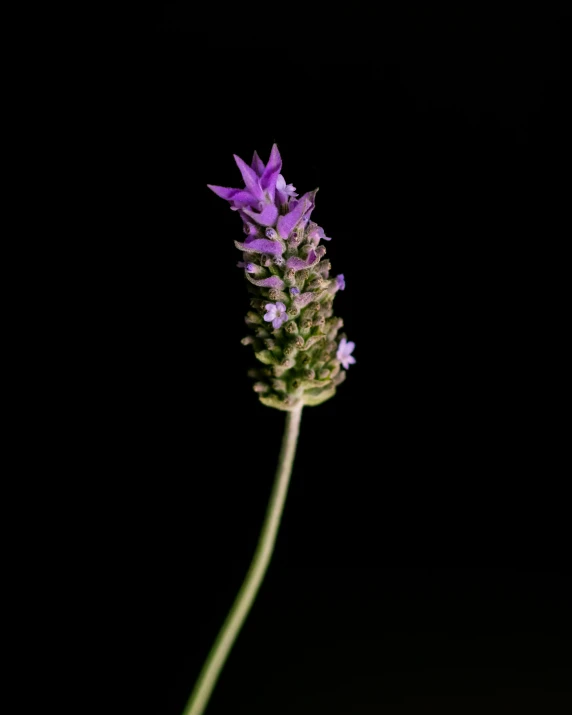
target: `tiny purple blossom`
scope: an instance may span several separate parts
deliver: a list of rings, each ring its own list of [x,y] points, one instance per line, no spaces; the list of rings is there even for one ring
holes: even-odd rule
[[[290,294],[292,295],[296,295],[300,293],[300,290],[296,287],[291,287],[289,290]]]
[[[267,312],[264,316],[264,321],[268,322],[272,322],[274,329],[279,329],[283,322],[287,321],[286,306],[281,302],[277,302],[276,304],[270,303],[266,304],[265,308]]]
[[[308,238],[312,240],[316,244],[318,244],[320,239],[329,241],[332,239],[326,236],[323,228],[319,226],[313,222],[311,222],[310,227],[308,234]]]
[[[283,176],[279,174],[276,181],[276,192],[281,203],[283,205],[287,203],[289,196],[294,198],[299,195],[295,192],[295,187],[291,184],[287,185]]]
[[[338,289],[339,290],[344,290],[345,288],[345,283],[344,274],[338,274],[336,277],[336,281]]]
[[[339,344],[338,350],[336,354],[337,359],[341,362],[342,366],[347,370],[350,364],[354,364],[356,362],[355,358],[351,354],[355,347],[355,342],[348,342],[346,338],[342,338]]]

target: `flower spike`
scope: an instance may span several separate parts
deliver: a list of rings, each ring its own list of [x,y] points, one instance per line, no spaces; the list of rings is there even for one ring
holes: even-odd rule
[[[346,289],[343,273],[330,279],[330,260],[322,260],[327,250],[319,241],[330,241],[323,229],[309,218],[315,206],[316,190],[303,194],[299,199],[293,184],[287,184],[282,172],[282,161],[278,147],[274,143],[267,164],[263,162],[255,150],[250,166],[238,156],[234,157],[245,185],[241,189],[207,185],[218,196],[229,202],[230,206],[242,218],[245,237],[244,242],[235,240],[235,245],[242,253],[241,267],[254,297],[245,322],[255,333],[241,342],[253,345],[256,357],[267,367],[254,372],[258,379],[253,388],[265,405],[288,411],[296,410],[303,405],[317,405],[333,396],[346,375],[341,368],[347,370],[356,361],[352,354],[356,344],[337,334],[344,322],[334,316],[332,303],[338,291]]]

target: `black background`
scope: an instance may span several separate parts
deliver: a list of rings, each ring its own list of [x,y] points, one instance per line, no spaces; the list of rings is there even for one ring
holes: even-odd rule
[[[561,178],[566,136],[565,18],[481,18],[415,13],[373,24],[363,38],[340,23],[337,31],[314,32],[295,23],[260,34],[233,26],[234,16],[206,21],[171,6],[127,48],[101,116],[112,141],[108,204],[120,206],[101,279],[103,340],[93,347],[99,367],[93,379],[107,410],[95,433],[109,477],[93,487],[106,504],[103,520],[119,524],[107,599],[122,626],[113,639],[131,674],[118,670],[130,693],[130,707],[163,715],[180,714],[202,662],[244,576],[254,551],[274,473],[285,415],[259,405],[246,373],[255,358],[241,343],[248,300],[233,241],[242,237],[240,220],[205,184],[241,185],[232,153],[249,161],[255,148],[265,161],[274,141],[282,152],[284,177],[301,193],[319,187],[314,218],[333,239],[326,247],[335,273],[345,273],[346,289],[334,301],[357,358],[334,399],[303,413],[298,453],[276,550],[267,578],[215,691],[208,712],[242,714],[460,712],[569,712],[572,705],[566,490],[559,345],[563,330],[549,307],[559,300],[551,240],[564,234],[555,217],[565,195]]]

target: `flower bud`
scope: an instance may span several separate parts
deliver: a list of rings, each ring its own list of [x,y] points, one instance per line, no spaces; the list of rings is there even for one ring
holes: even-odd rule
[[[260,324],[263,322],[262,321],[259,315],[253,311],[248,311],[246,316],[246,320],[247,324]]]
[[[305,335],[309,334],[313,324],[313,322],[311,318],[304,318],[301,322],[300,329],[301,333],[305,336]]]
[[[293,358],[297,354],[297,350],[295,346],[292,344],[288,344],[283,348],[283,352],[286,357],[289,358]]]
[[[285,272],[284,277],[284,281],[287,287],[288,286],[295,286],[296,280],[296,275],[294,269],[290,269]]]
[[[283,302],[288,300],[288,295],[284,292],[275,288],[271,288],[268,292],[268,298],[272,301],[278,301]]]

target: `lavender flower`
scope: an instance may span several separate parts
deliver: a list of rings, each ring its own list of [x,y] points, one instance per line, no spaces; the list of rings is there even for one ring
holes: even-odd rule
[[[315,204],[316,190],[298,198],[293,185],[287,184],[281,172],[282,160],[275,144],[266,166],[255,151],[250,167],[237,155],[235,160],[246,186],[238,189],[209,185],[212,190],[227,201],[243,220],[246,237],[244,242],[235,241],[235,245],[243,254],[240,263],[252,297],[245,321],[254,334],[241,339],[244,345],[252,345],[257,359],[266,367],[248,372],[255,380],[253,388],[264,405],[291,412],[286,419],[284,436],[266,519],[251,566],[231,610],[207,659],[183,715],[202,715],[221,670],[262,582],[276,538],[293,463],[303,405],[318,405],[333,396],[346,375],[340,368],[340,362],[346,370],[356,360],[350,355],[355,345],[343,336],[338,344],[337,334],[344,321],[333,315],[332,304],[337,291],[345,288],[344,275],[329,279],[331,264],[328,259],[319,265],[327,250],[319,240],[328,240],[322,228],[309,220]]]
[[[274,329],[279,329],[283,322],[287,321],[286,308],[283,302],[278,302],[275,304],[269,303],[264,306],[267,312],[264,316],[264,321],[268,322],[272,322]]]
[[[241,217],[246,235],[243,243],[235,239],[235,245],[242,253],[243,260],[237,265],[243,268],[250,290],[254,295],[246,321],[255,334],[244,339],[243,344],[252,344],[257,358],[266,367],[252,371],[259,399],[266,405],[285,410],[292,410],[301,404],[316,405],[332,397],[345,376],[340,364],[346,369],[356,361],[351,355],[354,345],[344,338],[338,343],[337,333],[343,322],[334,316],[332,304],[337,291],[345,288],[344,274],[330,278],[330,260],[323,260],[326,250],[319,242],[331,240],[320,226],[310,218],[315,206],[316,190],[298,196],[293,185],[288,183],[282,173],[282,159],[275,144],[266,165],[255,151],[250,166],[239,157],[234,157],[244,183],[243,189],[208,185],[214,193],[229,202],[231,208]],[[279,334],[271,333],[269,323],[275,331],[282,329]]]
[[[280,203],[283,205],[287,203],[289,197],[296,197],[299,195],[295,191],[295,187],[291,184],[286,185],[284,177],[280,173],[277,178],[276,186],[276,190],[279,198]]]
[[[337,358],[345,369],[347,370],[350,364],[356,363],[355,358],[351,354],[355,347],[355,342],[347,342],[346,338],[342,338],[339,345],[336,355]]]

